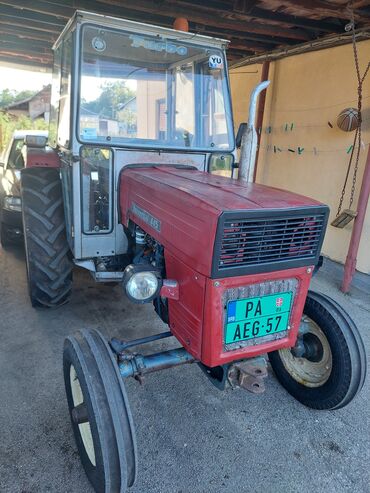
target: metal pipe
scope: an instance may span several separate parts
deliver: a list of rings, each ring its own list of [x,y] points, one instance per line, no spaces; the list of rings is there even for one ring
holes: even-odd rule
[[[267,88],[270,83],[268,80],[260,83],[253,89],[250,99],[248,123],[241,140],[241,146],[238,177],[239,180],[249,182],[253,180],[254,169],[257,145],[257,134],[254,125],[256,113],[257,99],[262,90]]]
[[[249,115],[248,122],[248,126],[254,126],[255,118],[256,113],[257,99],[261,91],[262,91],[267,88],[271,81],[267,80],[259,83],[253,90],[251,94],[250,100]]]
[[[194,362],[195,361],[194,357],[187,352],[184,348],[179,348],[146,356],[138,355],[130,357],[126,357],[119,362],[119,368],[121,375],[123,378],[140,376],[149,373],[172,367]]]
[[[343,280],[341,287],[341,291],[345,293],[349,291],[356,267],[358,251],[362,233],[369,198],[370,192],[370,145],[369,145],[367,157],[358,202],[357,211],[357,215],[354,220],[351,238],[345,263]]]
[[[262,131],[266,97],[266,92],[262,92],[260,96],[258,101],[257,118],[256,124],[257,132],[257,148],[256,153],[254,170],[253,177],[253,182],[257,181],[256,180],[258,161],[259,156],[260,144],[262,136]],[[270,62],[268,61],[264,61],[262,65],[261,78],[261,82],[268,81]],[[258,134],[258,130],[262,130],[261,131]]]
[[[161,333],[154,335],[136,339],[125,342],[120,340],[116,338],[111,338],[110,345],[114,351],[117,354],[131,347],[144,344],[165,338],[171,337],[174,335],[169,331]]]

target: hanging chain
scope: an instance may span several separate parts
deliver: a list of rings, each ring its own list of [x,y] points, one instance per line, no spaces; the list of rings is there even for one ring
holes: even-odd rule
[[[345,194],[348,180],[351,166],[355,148],[355,144],[357,140],[358,131],[358,127],[357,126],[354,140],[354,144],[353,142],[351,153],[344,183],[342,191],[336,216],[339,216],[340,212],[341,212]]]
[[[352,185],[350,197],[349,208],[350,210],[352,205],[354,197],[356,182],[359,161],[361,145],[361,138],[362,116],[362,80],[359,67],[358,53],[357,49],[355,28],[353,12],[352,10],[352,41],[354,56],[358,86],[358,124],[357,131],[355,137],[354,148],[356,144],[356,136],[357,138],[357,149],[355,165],[354,169]],[[365,73],[367,73],[367,69]]]
[[[361,137],[362,127],[362,91],[363,83],[370,69],[370,63],[369,61],[362,77],[360,71],[357,47],[356,38],[356,33],[353,10],[351,10],[351,19],[352,41],[355,65],[358,84],[357,92],[358,96],[357,115],[358,113],[358,124],[354,138],[346,175],[338,207],[337,216],[340,214],[342,207],[350,171],[356,148],[356,155],[349,204],[349,208],[350,210],[353,203],[356,185],[362,139]]]

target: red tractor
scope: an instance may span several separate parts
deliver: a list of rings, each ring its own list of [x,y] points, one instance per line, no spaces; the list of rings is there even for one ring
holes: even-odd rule
[[[53,150],[28,146],[21,181],[23,217],[30,299],[34,306],[55,307],[67,302],[72,289],[72,271],[74,264],[89,270],[97,282],[119,282],[132,303],[150,303],[169,330],[159,334],[129,341],[112,340],[108,343],[96,330],[83,330],[66,339],[64,349],[64,377],[73,430],[85,470],[96,492],[122,492],[134,483],[136,472],[136,447],[134,427],[123,382],[126,377],[142,378],[148,372],[196,362],[211,382],[220,389],[239,386],[257,393],[263,391],[267,354],[276,376],[288,392],[305,405],[317,409],[337,409],[348,404],[360,390],[365,378],[365,351],[355,324],[341,306],[326,296],[308,290],[311,278],[320,263],[320,252],[328,218],[328,207],[308,198],[284,191],[248,182],[248,149],[253,156],[255,138],[252,125],[243,126],[239,180],[233,179],[235,146],[225,51],[226,43],[222,40],[78,11],[56,42],[49,143]],[[176,349],[144,356],[130,350],[148,342],[174,336],[181,346]]]

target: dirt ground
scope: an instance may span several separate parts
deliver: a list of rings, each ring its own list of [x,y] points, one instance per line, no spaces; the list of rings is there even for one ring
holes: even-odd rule
[[[136,428],[139,454],[139,472],[137,484],[129,491],[136,493],[220,493],[242,492],[265,493],[313,492],[317,493],[370,492],[370,387],[368,378],[361,394],[346,408],[331,413],[309,410],[297,402],[282,389],[271,372],[264,395],[254,395],[242,390],[220,392],[211,385],[195,364],[149,375],[142,386],[132,380],[126,384]],[[0,320],[1,334],[0,357],[0,493],[87,493],[92,491],[80,464],[69,420],[62,376],[62,351],[64,337],[83,327],[99,328],[107,337],[116,336],[127,339],[161,331],[165,328],[155,316],[151,306],[136,307],[126,300],[120,288],[96,285],[86,272],[76,270],[72,302],[55,311],[36,311],[28,301],[23,248],[0,250]],[[314,279],[313,287],[334,297],[347,309],[358,324],[367,348],[370,348],[370,310],[369,295],[357,290],[352,296],[345,296],[338,291],[336,282],[325,270]],[[169,342],[158,342],[145,349],[165,349]]]

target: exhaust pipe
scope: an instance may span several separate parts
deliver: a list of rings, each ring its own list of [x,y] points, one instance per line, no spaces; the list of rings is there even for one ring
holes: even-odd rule
[[[239,165],[238,179],[247,182],[252,182],[253,180],[257,147],[257,133],[254,125],[256,113],[257,99],[260,93],[267,88],[271,81],[267,80],[260,83],[253,89],[250,99],[248,123],[241,140],[241,145]]]

